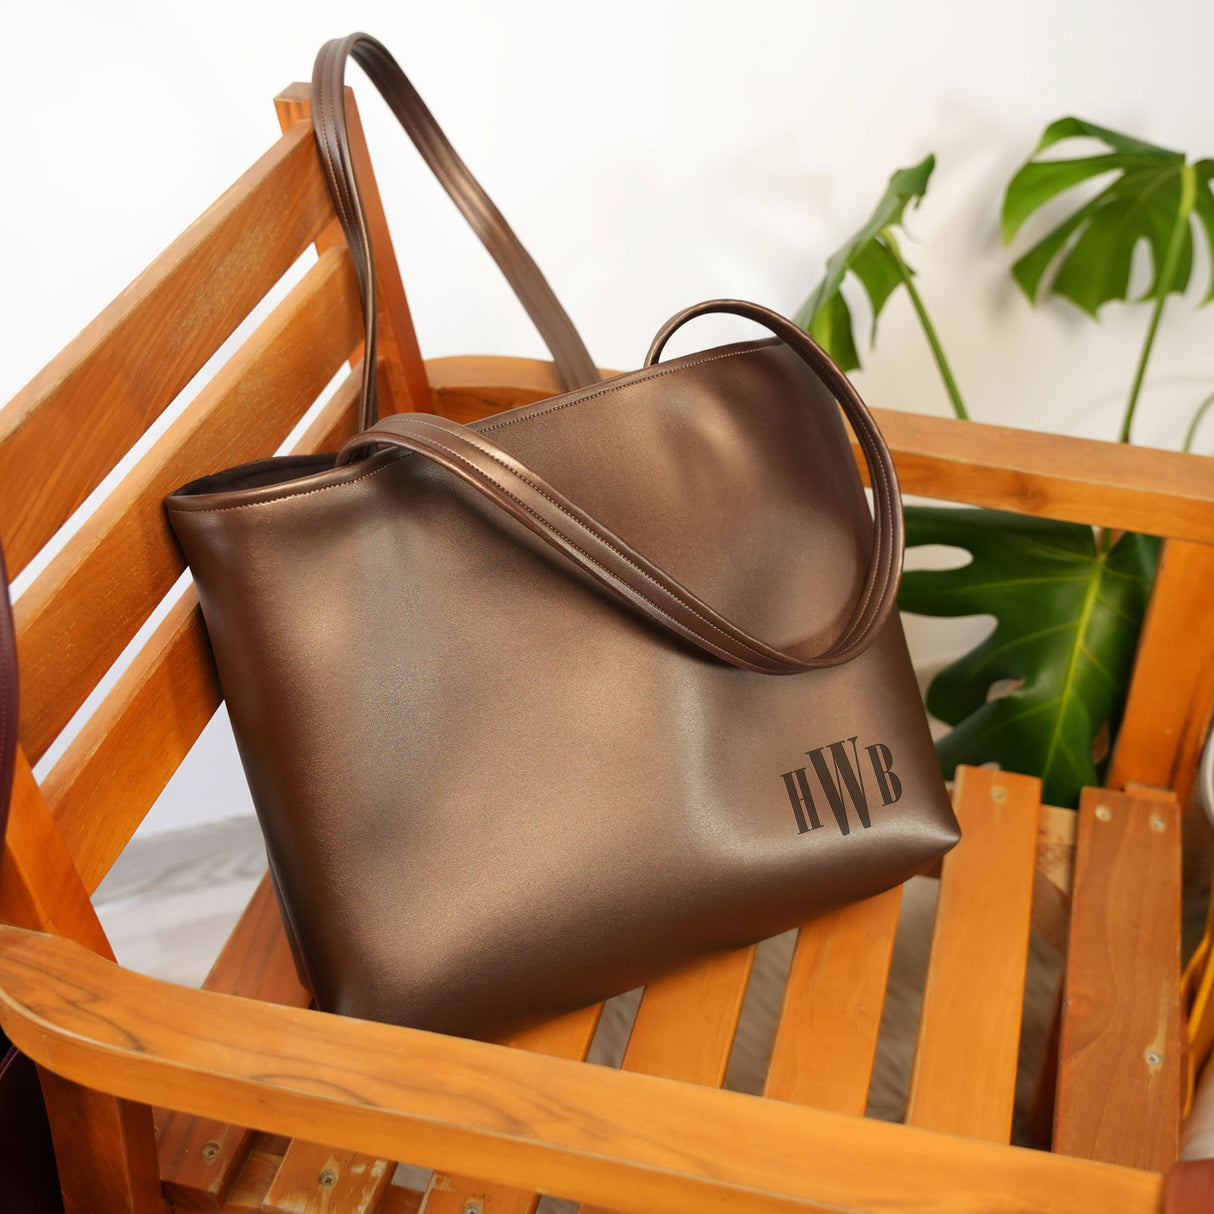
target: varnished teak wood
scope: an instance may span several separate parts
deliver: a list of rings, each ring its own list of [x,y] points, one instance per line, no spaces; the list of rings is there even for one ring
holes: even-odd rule
[[[10,576],[15,577],[208,359],[335,214],[322,176],[318,173],[310,131],[301,125],[280,141],[0,411],[0,532]],[[216,267],[225,261],[240,271],[215,279]]]
[[[902,892],[897,889],[836,911],[800,928],[764,1089],[765,1096],[859,1116],[864,1113],[876,1047]]]
[[[958,771],[955,804],[963,840],[944,860],[907,1114],[907,1124],[1001,1142],[1010,1138],[1031,911],[1041,782],[1033,778],[964,767]],[[974,1008],[975,994],[980,992],[981,1012]]]
[[[682,1211],[706,1201],[728,1200],[737,1211],[854,1208],[858,1195],[873,1214],[937,1211],[944,1191],[954,1212],[1031,1209],[1044,1214],[1117,1209],[1129,1214],[1157,1210],[1163,1176],[1068,1157],[1012,1148],[559,1059],[505,1047],[254,1002],[161,983],[116,967],[68,940],[0,926],[0,1018],[16,1043],[76,1081],[222,1119],[250,1121],[267,1130],[391,1158],[410,1155],[452,1172],[475,1171],[493,1180],[631,1211]],[[812,1160],[812,1167],[790,1168],[800,1157]]]
[[[903,492],[1044,517],[1214,544],[1214,459],[978,423],[875,408],[872,412],[894,457]],[[429,361],[428,368],[439,411],[462,420],[541,399],[560,389],[553,386],[551,364],[522,359],[456,357]],[[864,467],[858,448],[852,445],[863,475]]]
[[[1180,811],[1172,794],[1132,787],[1124,792],[1088,789],[1082,795],[1061,1042],[1054,1149],[1069,1154],[1163,1172],[1176,1160],[1184,1088],[1183,1025],[1180,998]]]
[[[218,1208],[225,1203],[246,1164],[256,1136],[249,1129],[169,1110],[158,1110],[156,1115],[159,1164],[166,1195],[191,1207]],[[281,921],[270,878],[266,874],[205,981],[204,989],[295,1007],[307,1007],[312,997],[299,980]]]
[[[1202,747],[1207,736],[1214,695],[1214,637],[1214,545],[1171,540],[1165,544],[1139,643],[1139,654],[1107,782],[1114,789],[1136,783],[1172,788],[1181,804],[1186,803]]]
[[[180,574],[185,565],[165,518],[164,497],[182,484],[210,470],[272,455],[359,340],[357,290],[346,250],[334,248],[325,255],[97,510],[15,605],[14,616],[22,672],[21,737],[36,762]]]
[[[377,273],[378,357],[385,369],[385,380],[380,389],[380,412],[429,411],[430,389],[371,162],[357,106],[350,88],[345,89],[350,143],[367,221]],[[296,83],[274,99],[284,134],[301,122],[310,130],[310,87]],[[318,252],[323,253],[330,241],[341,241],[340,229],[334,225],[317,244]]]

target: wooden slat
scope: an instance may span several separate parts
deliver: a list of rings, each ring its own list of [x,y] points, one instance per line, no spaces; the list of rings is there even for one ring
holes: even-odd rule
[[[959,767],[953,796],[963,839],[944,859],[906,1119],[909,1125],[1005,1143],[1010,1139],[1035,869],[1040,781],[1035,778],[977,768]]]
[[[191,586],[150,637],[42,783],[42,788],[88,892],[94,891],[218,707],[221,697],[202,618]],[[357,365],[335,392],[293,450],[301,454],[334,449],[355,430],[361,371]]]
[[[401,1186],[392,1185],[387,1191],[381,1203],[378,1214],[420,1214],[423,1205],[424,1195],[421,1191],[411,1189]]]
[[[432,411],[460,422],[467,423],[513,407],[524,405],[563,393],[563,388],[553,362],[502,356],[459,356],[429,360],[426,365],[432,386]]]
[[[469,1203],[479,1202],[486,1214],[533,1214],[541,1195],[532,1189],[515,1187],[465,1176],[436,1172],[428,1184],[423,1201],[426,1214],[462,1214]],[[589,1050],[603,1007],[599,1003],[550,1020],[505,1038],[502,1044],[547,1056],[575,1060],[582,1060]]]
[[[246,1165],[222,1208],[224,1214],[233,1214],[249,1210],[260,1211],[265,1195],[281,1161],[281,1156],[268,1151],[252,1151]]]
[[[1214,1159],[1195,1159],[1176,1163],[1170,1168],[1166,1178],[1163,1214],[1208,1214],[1214,1207]]]
[[[584,1058],[589,1049],[602,1012],[602,1004],[595,1004],[552,1018],[534,1026],[511,1034],[501,1039],[504,1045],[552,1057],[575,1059]]]
[[[326,254],[190,405],[17,601],[14,612],[22,674],[21,735],[28,754],[37,761],[185,567],[162,505],[165,495],[197,476],[272,453],[334,374],[358,339],[357,293],[347,253],[335,249]]]
[[[1170,541],[1165,545],[1139,643],[1135,669],[1106,784],[1119,789],[1132,782],[1174,789],[1181,804],[1185,803],[1209,722],[1214,686],[1214,614],[1209,605],[1214,582],[1214,545]]]
[[[396,257],[353,92],[348,86],[345,91],[351,153],[369,230],[376,269],[376,292],[378,360],[384,369],[383,383],[378,384],[381,416],[392,412],[429,411],[430,390]],[[297,82],[275,97],[276,109],[284,132],[297,122],[311,122],[311,87]],[[318,252],[324,252],[324,239],[318,243]],[[331,237],[344,240],[339,229]]]
[[[160,1208],[151,1112],[145,1105],[87,1089],[39,1068],[67,1214],[84,1214],[99,1209],[123,1209],[135,1214],[152,1214]],[[0,921],[55,933],[77,941],[112,961],[112,952],[22,751],[18,751],[12,790],[12,799],[0,870]]]
[[[717,1088],[723,1082],[755,954],[754,946],[700,960],[648,985],[644,993],[621,1065],[623,1070]],[[581,1207],[581,1214],[609,1214],[606,1207],[588,1204]]]
[[[874,409],[873,413],[893,453],[903,492],[1038,516],[1214,544],[1214,458],[911,413]]]
[[[1038,872],[1060,892],[1068,895],[1072,889],[1076,832],[1077,828],[1076,813],[1072,810],[1041,804],[1038,817],[1038,839],[1036,864]]]
[[[348,1151],[342,1151],[297,1139],[290,1144],[266,1195],[263,1207],[267,1214],[325,1214],[329,1211],[339,1211],[343,1214],[375,1214],[391,1181],[396,1164]]]
[[[162,1214],[164,1207],[157,1178],[155,1146],[151,1112],[146,1104],[120,1099],[72,1082],[40,1066],[39,1076],[54,1146],[58,1177],[65,1214],[96,1214],[100,1211],[120,1211],[124,1214]]]
[[[262,879],[203,983],[203,989],[255,999],[283,1006],[308,1007],[311,1001],[311,994],[300,981],[281,919],[271,879],[268,872]]]
[[[171,1110],[155,1110],[160,1172],[167,1196],[189,1208],[218,1209],[232,1198],[234,1187],[243,1173],[256,1138],[253,1130]],[[265,875],[204,982],[204,989],[287,1006],[304,1007],[310,1003],[310,994],[299,981],[281,921],[269,874]]]
[[[723,1082],[756,950],[753,946],[699,960],[649,984],[643,994],[621,1066],[625,1070],[715,1087]]]
[[[1081,796],[1070,938],[1059,1062],[1054,1143],[1056,1152],[1163,1172],[1176,1160],[1184,1095],[1183,1022],[1180,1003],[1180,813],[1174,797],[1142,788],[1120,792],[1087,789]]]
[[[113,960],[113,952],[22,749],[18,748],[7,829],[0,866],[0,921],[51,932],[77,941],[100,955]]]
[[[1074,811],[1042,804],[1039,809],[1037,850],[1032,909],[1032,926],[1060,955],[1065,955],[1070,913],[1070,893],[1073,875],[1076,816]]]
[[[901,887],[838,910],[800,928],[764,1089],[764,1096],[861,1116],[865,1110],[901,899]]]
[[[87,890],[93,893],[217,708],[221,694],[195,591],[190,586],[137,655],[114,690],[43,783],[45,793]]]
[[[281,1163],[281,1155],[268,1151],[255,1149],[250,1154],[248,1162],[222,1209],[223,1214],[242,1214],[246,1211],[262,1211],[264,1201]],[[423,1194],[419,1191],[398,1186],[388,1188],[380,1203],[378,1214],[418,1214]]]
[[[15,577],[202,366],[334,215],[317,159],[310,130],[302,126],[283,137],[0,412],[0,531],[10,575]]]
[[[495,1045],[189,990],[117,968],[69,941],[5,926],[0,931],[0,1023],[18,1047],[76,1081],[219,1118],[252,1121],[266,1130],[456,1172],[473,1171],[500,1182],[642,1214],[664,1214],[706,1208],[754,1212],[863,1208],[871,1214],[928,1214],[946,1197],[950,1214],[1029,1210],[1039,1214],[1158,1214],[1161,1175],[943,1134],[549,1057]]]
[[[1035,515],[1214,544],[1214,458],[875,408],[873,413],[893,454],[903,492]],[[466,403],[477,416],[554,394],[548,365],[534,360],[478,357],[431,360],[427,365],[437,402],[452,401],[457,420],[472,420],[459,411]],[[858,447],[852,449],[863,469]]]

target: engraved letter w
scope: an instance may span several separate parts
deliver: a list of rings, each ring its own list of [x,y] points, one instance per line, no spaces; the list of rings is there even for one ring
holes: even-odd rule
[[[847,757],[845,742],[830,743],[829,749],[833,763],[833,774],[824,753],[826,747],[807,752],[842,834],[849,835],[850,827],[843,797],[844,790],[849,797],[863,827],[867,828],[871,825],[856,744],[857,737],[848,738],[855,764]]]

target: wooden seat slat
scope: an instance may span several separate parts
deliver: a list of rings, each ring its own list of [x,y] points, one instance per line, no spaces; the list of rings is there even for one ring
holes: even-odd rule
[[[0,411],[0,531],[10,575],[15,577],[230,335],[251,310],[335,215],[316,157],[310,128],[302,124],[287,133],[40,373]]]
[[[245,1166],[256,1135],[252,1130],[170,1110],[155,1110],[160,1171],[166,1195],[188,1207],[216,1208],[227,1202]],[[272,882],[266,873],[203,984],[203,989],[294,1007],[307,1007],[311,1000],[310,994],[300,983],[280,917]]]
[[[38,760],[181,573],[184,563],[165,516],[163,498],[184,482],[220,468],[272,454],[338,370],[361,337],[357,291],[347,252],[336,248],[327,252],[189,406],[20,598],[14,610],[22,669],[21,736],[32,761]]]
[[[954,800],[963,839],[944,859],[906,1119],[910,1125],[1004,1143],[1010,1140],[1033,894],[1041,784],[1035,778],[969,767],[958,769]]]
[[[901,887],[833,912],[799,930],[764,1090],[765,1096],[861,1116],[865,1109],[901,900]]]
[[[290,1142],[263,1202],[264,1214],[326,1214],[339,1209],[342,1214],[376,1214],[391,1182],[396,1166],[388,1161],[297,1139]]]
[[[755,955],[753,946],[702,959],[648,985],[644,991],[620,1069],[717,1088],[723,1082]],[[579,1214],[612,1214],[605,1206],[583,1205]]]
[[[479,1202],[486,1214],[533,1214],[541,1195],[532,1190],[494,1183],[472,1177],[436,1172],[429,1182],[422,1201],[427,1214],[462,1214],[468,1202]],[[590,1048],[602,1011],[602,1004],[596,1004],[554,1018],[503,1038],[503,1044],[547,1056],[577,1060],[584,1059]]]
[[[146,642],[43,781],[42,788],[88,892],[93,893],[219,705],[221,694],[194,589],[190,586]],[[300,454],[334,449],[355,430],[361,371],[360,363],[341,384],[293,449]]]
[[[1175,798],[1167,792],[1132,787],[1123,792],[1087,788],[1081,798],[1056,1102],[1054,1149],[1061,1153],[1163,1172],[1177,1159],[1185,1072],[1180,980],[1181,815]]]
[[[626,1070],[715,1087],[723,1082],[755,954],[754,946],[701,959],[649,984],[641,1000],[621,1066]]]

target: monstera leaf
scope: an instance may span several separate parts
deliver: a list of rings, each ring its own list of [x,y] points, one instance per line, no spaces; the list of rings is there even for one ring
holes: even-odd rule
[[[1027,218],[1048,202],[1081,183],[1103,176],[1112,176],[1102,190],[1074,210],[1016,261],[1011,272],[1030,300],[1036,301],[1042,293],[1044,275],[1051,266],[1057,267],[1048,291],[1068,299],[1093,316],[1106,301],[1127,300],[1134,249],[1142,241],[1150,249],[1152,280],[1141,299],[1157,299],[1186,290],[1192,271],[1194,247],[1191,215],[1204,227],[1208,241],[1214,245],[1214,197],[1211,193],[1214,159],[1187,163],[1183,153],[1168,150],[1073,117],[1065,117],[1047,127],[1033,155],[1009,182],[1002,209],[1002,228],[1005,244],[1013,239]],[[1074,159],[1040,159],[1040,154],[1060,142],[1080,136],[1102,142],[1108,151]],[[1206,299],[1214,297],[1214,277]]]
[[[1082,787],[1100,782],[1093,751],[1096,736],[1106,724],[1114,731],[1123,705],[1137,639],[1158,555],[1158,540],[1126,532],[1105,552],[1090,527],[987,510],[908,506],[906,512],[908,545],[940,544],[967,549],[973,560],[961,568],[906,572],[898,601],[902,610],[934,616],[994,615],[998,623],[990,637],[935,676],[926,695],[929,711],[953,729],[936,744],[943,769],[950,778],[957,764],[996,761],[1004,768],[1042,777],[1046,802],[1073,806]]]
[[[905,264],[890,229],[902,223],[906,206],[923,198],[936,160],[930,155],[916,166],[896,170],[870,218],[828,261],[825,274],[796,314],[795,322],[810,333],[846,373],[861,367],[854,337],[850,310],[840,290],[849,270],[858,278],[868,296],[873,316],[873,337],[879,313],[897,286],[908,282],[912,272]]]

